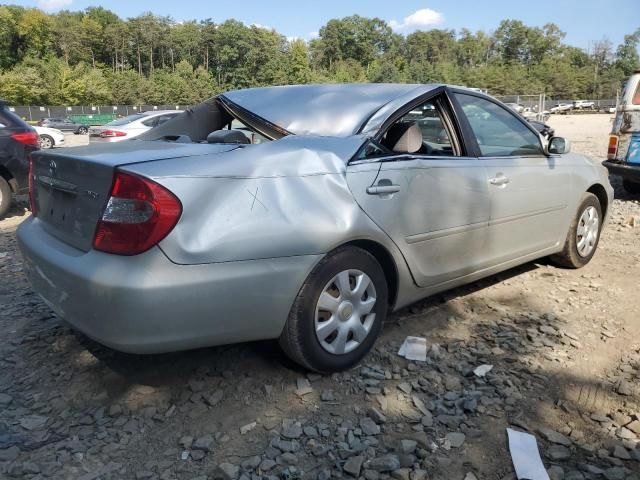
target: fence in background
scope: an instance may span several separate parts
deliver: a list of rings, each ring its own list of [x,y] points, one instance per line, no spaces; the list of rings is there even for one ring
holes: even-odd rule
[[[86,116],[90,120],[94,115],[96,119],[116,118],[122,117],[136,113],[159,110],[180,110],[188,107],[187,105],[134,105],[88,106],[10,106],[9,109],[27,121],[36,121],[46,117],[73,117],[81,115]]]

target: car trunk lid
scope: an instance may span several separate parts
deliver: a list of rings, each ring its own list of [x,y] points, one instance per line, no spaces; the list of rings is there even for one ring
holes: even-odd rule
[[[110,145],[78,148],[64,152],[38,152],[32,155],[34,182],[34,200],[38,218],[45,230],[58,239],[82,251],[91,250],[96,227],[103,214],[104,208],[109,198],[115,170],[127,165],[219,153],[239,148],[235,145],[183,144],[163,141],[137,141],[133,140]]]

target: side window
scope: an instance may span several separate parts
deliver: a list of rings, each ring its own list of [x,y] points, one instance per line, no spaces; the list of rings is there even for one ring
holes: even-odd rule
[[[178,114],[168,114],[160,116],[157,120],[157,125],[160,125],[175,117]]]
[[[382,145],[397,153],[412,153],[433,156],[455,156],[450,136],[436,101],[431,100],[416,107],[402,117],[389,128],[381,140]]]
[[[479,146],[482,156],[486,157],[495,156],[538,155],[544,155],[539,136],[526,127],[516,115],[490,101],[474,96],[462,94],[455,94],[470,124]]]
[[[157,118],[153,118],[143,121],[142,124],[148,127],[155,127],[157,124],[158,118],[156,117]]]

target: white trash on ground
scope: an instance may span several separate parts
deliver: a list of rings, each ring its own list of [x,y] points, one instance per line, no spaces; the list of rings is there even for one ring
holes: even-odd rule
[[[426,338],[422,337],[407,336],[397,354],[409,360],[421,361],[425,362],[427,355],[427,347]]]
[[[547,472],[542,462],[535,437],[530,434],[514,430],[507,428],[509,448],[516,475],[518,480],[550,480]]]

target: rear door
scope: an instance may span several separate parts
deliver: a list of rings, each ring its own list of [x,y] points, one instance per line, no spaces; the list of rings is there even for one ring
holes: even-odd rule
[[[562,156],[545,155],[541,142],[540,136],[526,121],[503,106],[484,97],[466,91],[453,94],[460,108],[460,115],[466,118],[477,144],[480,160],[487,172],[491,207],[488,250],[492,263],[497,264],[549,248],[557,244],[567,226],[566,215],[572,178],[570,166],[563,163]]]
[[[347,177],[354,196],[364,210],[392,239],[403,254],[417,284],[422,287],[431,286],[478,271],[487,265],[487,242],[490,200],[484,167],[476,158],[467,155],[451,116],[446,97],[441,95],[404,110],[396,123],[417,123],[422,133],[422,146],[418,152],[392,152],[393,145],[385,145],[385,135],[380,136],[380,146],[369,145],[358,160],[348,167]],[[359,169],[375,160],[380,166],[378,173],[365,176]]]

